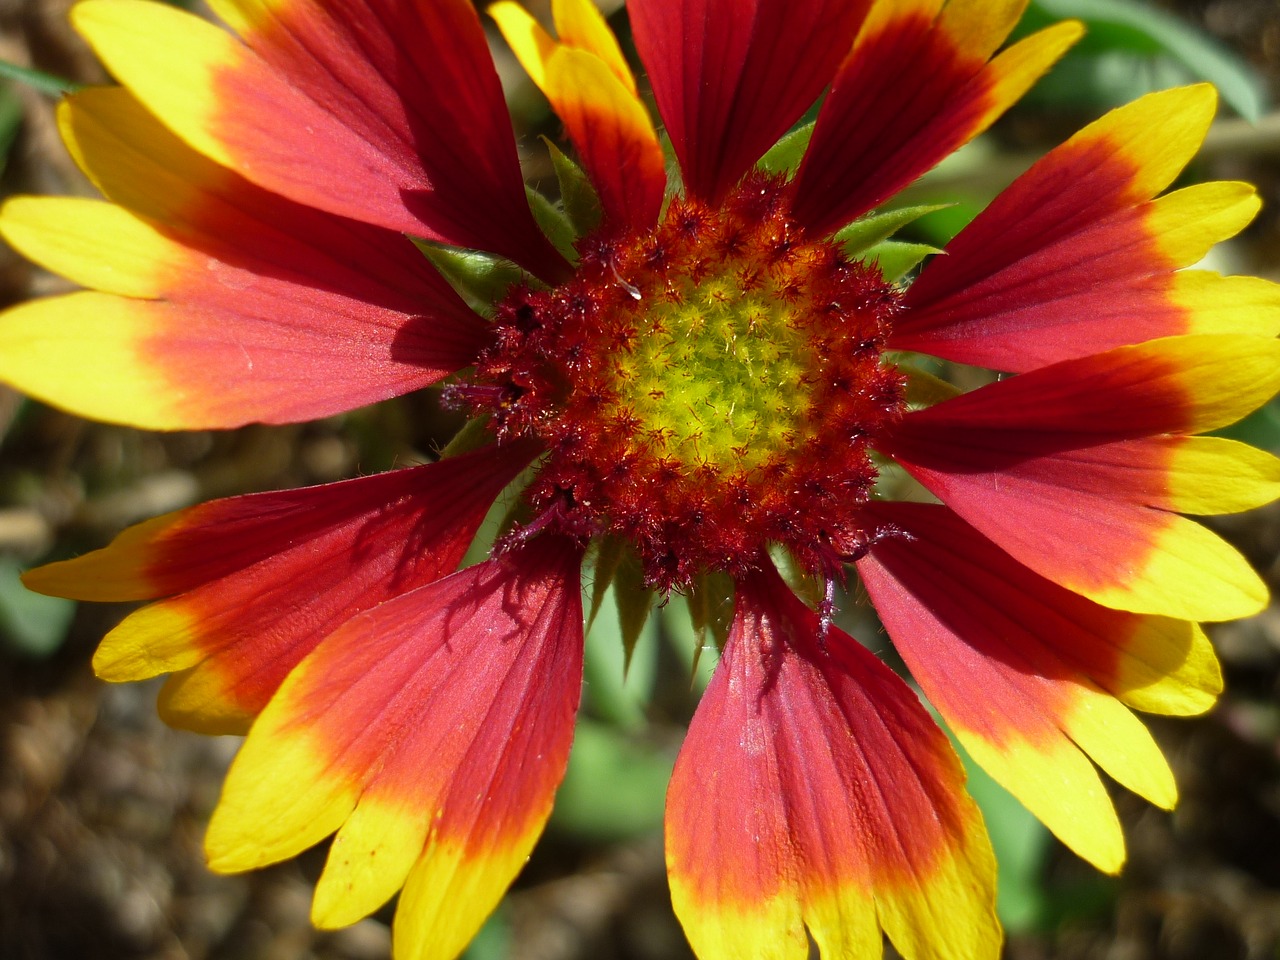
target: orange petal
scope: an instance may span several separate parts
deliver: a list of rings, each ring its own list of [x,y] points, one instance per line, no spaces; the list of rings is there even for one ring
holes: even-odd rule
[[[679,161],[688,192],[712,203],[718,202],[815,101],[846,54],[870,4],[869,0],[664,0],[631,0],[628,9],[639,55],[647,69],[659,111]]]
[[[795,216],[815,234],[828,235],[885,200],[981,132],[1021,96],[1083,33],[1079,23],[1062,23],[1024,39],[991,60],[991,55],[1013,28],[1027,0],[953,0],[944,7],[941,0],[879,0],[866,19],[851,51],[839,68],[820,111],[806,155],[796,175]]]
[[[667,857],[674,906],[698,955],[706,959],[754,956],[801,960],[809,955],[806,931],[830,957],[878,956],[883,930],[906,957],[995,958],[1001,939],[993,914],[994,864],[980,815],[964,790],[964,775],[949,744],[905,684],[848,635],[834,629],[819,641],[817,616],[799,601],[770,566],[739,583],[735,616],[721,662],[698,708],[673,773],[667,808]]]
[[[1036,163],[949,244],[946,256],[934,258],[908,290],[889,346],[923,352],[965,363],[1018,372],[1154,338],[1191,333],[1234,332],[1273,336],[1280,328],[1280,287],[1250,278],[1223,278],[1204,272],[1179,272],[1253,219],[1260,202],[1248,184],[1206,183],[1151,200],[1196,153],[1212,117],[1216,98],[1212,88],[1202,85],[1152,94],[1106,115]]]
[[[75,8],[72,21],[110,70],[159,119],[197,151],[268,190],[313,207],[401,232],[506,255],[549,280],[561,275],[566,265],[536,226],[527,203],[509,118],[478,16],[468,0],[329,2],[276,0],[266,3],[220,3],[245,42],[200,18],[164,4],[132,0],[88,0]]]
[[[1107,606],[1192,620],[1230,619],[1255,613],[1266,603],[1267,589],[1243,557],[1203,527],[1170,511],[1201,508],[1215,502],[1204,490],[1205,453],[1166,436],[1212,429],[1230,423],[1270,397],[1280,385],[1280,344],[1270,338],[1202,335],[1166,339],[1059,363],[1016,376],[908,415],[885,446],[891,455],[958,514],[1022,563],[1055,582]],[[1219,500],[1227,506],[1263,499],[1274,486],[1267,460],[1241,459],[1224,481],[1235,491]],[[1214,458],[1224,466],[1235,458]]]
[[[1122,783],[1163,808],[1172,807],[1177,795],[1169,768],[1150,735],[1121,702],[1156,706],[1164,712],[1201,712],[1212,704],[1222,685],[1216,662],[1200,629],[1189,622],[1110,610],[1061,588],[1017,563],[944,507],[928,504],[878,504],[871,516],[887,532],[858,563],[859,573],[894,643],[924,691],[971,754],[1076,852],[1109,873],[1120,869],[1125,847],[1113,806],[1087,756]]]
[[[94,658],[95,670],[107,680],[126,681],[175,672],[161,694],[161,711],[167,722],[211,733],[243,732],[289,672],[321,639],[355,614],[451,572],[460,561],[494,497],[528,461],[514,450],[491,448],[421,467],[302,490],[228,498],[162,517],[125,531],[108,548],[29,572],[28,585],[47,592],[102,600],[177,595],[132,613],[107,635]]]
[[[582,617],[579,579],[581,549],[557,537],[541,537],[518,549],[391,600],[351,620],[323,641],[293,672],[255,724],[231,770],[205,842],[213,868],[232,871],[249,869],[293,855],[336,829],[337,833],[317,889],[312,918],[324,927],[348,924],[375,910],[409,881],[394,932],[397,956],[453,958],[465,946],[521,867],[545,821],[568,755],[581,681]]]

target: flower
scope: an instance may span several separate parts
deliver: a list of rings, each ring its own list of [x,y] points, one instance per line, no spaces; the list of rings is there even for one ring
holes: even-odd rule
[[[213,867],[240,871],[283,859],[336,832],[312,910],[319,926],[350,924],[401,891],[394,938],[401,959],[457,955],[529,855],[566,764],[581,681],[583,559],[604,579],[630,556],[654,591],[702,591],[731,578],[734,609],[719,663],[678,758],[668,797],[666,848],[674,905],[700,957],[806,957],[810,935],[825,956],[876,955],[884,931],[907,958],[996,956],[991,848],[954,751],[913,690],[831,621],[837,584],[855,571],[917,684],[971,754],[1075,851],[1107,872],[1120,869],[1124,838],[1095,766],[1161,807],[1177,798],[1169,767],[1132,709],[1180,715],[1206,710],[1221,688],[1216,658],[1196,622],[1251,615],[1267,602],[1261,580],[1229,546],[1184,515],[1248,510],[1280,493],[1280,463],[1257,449],[1201,434],[1237,420],[1280,389],[1280,294],[1263,281],[1183,269],[1252,219],[1258,202],[1248,185],[1212,182],[1160,196],[1198,148],[1215,106],[1207,86],[1156,93],[1104,116],[1038,162],[905,285],[865,252],[912,214],[872,212],[1003,113],[1080,35],[1063,23],[999,50],[1026,3],[983,0],[630,0],[631,29],[679,169],[669,180],[661,141],[616,39],[588,0],[554,2],[555,38],[508,0],[489,11],[561,119],[582,166],[557,153],[564,203],[529,202],[481,23],[468,0],[213,0],[232,32],[149,0],[86,0],[73,21],[122,84],[70,96],[59,117],[67,146],[107,199],[18,198],[5,205],[0,230],[23,253],[91,290],[20,305],[0,318],[0,377],[37,397],[94,418],[158,429],[218,428],[319,418],[447,380],[446,397],[476,420],[439,462],[313,488],[217,500],[127,529],[107,548],[28,573],[33,589],[91,600],[152,600],[107,635],[94,665],[110,681],[170,674],[159,707],[170,723],[210,733],[247,732],[206,839]],[[457,569],[490,504],[522,475],[527,513],[488,560]],[[1012,375],[960,394],[911,365],[915,353]],[[879,481],[893,463],[936,502],[893,500]],[[825,90],[814,125],[787,134]]]

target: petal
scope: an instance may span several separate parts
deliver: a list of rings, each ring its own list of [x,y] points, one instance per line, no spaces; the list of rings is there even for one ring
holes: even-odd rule
[[[1169,511],[1264,503],[1276,486],[1270,459],[1162,434],[1216,428],[1238,417],[1280,388],[1280,343],[1269,339],[1225,336],[1177,337],[1041,368],[908,415],[891,441],[891,455],[945,503],[1019,561],[1049,579],[1109,607],[1196,620],[1229,619],[1258,612],[1266,603],[1266,587],[1242,556],[1206,529]],[[1222,494],[1214,493],[1208,469],[1228,469]]]
[[[1224,334],[1171,337],[1066,361],[996,382],[910,415],[909,421],[960,426],[980,424],[992,428],[1090,436],[1092,442],[1173,433],[1198,433],[1230,425],[1265,402],[1280,389],[1280,344],[1270,338],[1247,335]],[[1049,438],[1041,443],[1051,447],[1059,441]]]
[[[990,59],[1018,20],[1027,0],[952,0],[944,6],[943,0],[879,0],[863,24],[851,52],[840,66],[818,116],[810,145],[796,177],[795,216],[816,235],[827,235],[888,198],[984,130],[1013,103],[1077,40],[1083,31],[1078,23],[1061,23],[1025,39]]]
[[[492,17],[523,67],[537,86],[545,90],[545,63],[557,47],[564,46],[590,54],[602,63],[627,92],[634,96],[639,92],[635,77],[627,63],[617,39],[598,7],[590,0],[552,0],[552,12],[559,40],[553,39],[525,9],[513,0],[499,0],[487,8],[487,13]]]
[[[27,573],[27,585],[45,592],[98,599],[176,595],[132,613],[107,635],[94,658],[95,671],[105,679],[124,682],[174,672],[161,694],[161,712],[168,723],[209,733],[240,733],[268,701],[290,670],[326,636],[359,612],[454,571],[494,498],[529,458],[490,448],[430,465],[306,489],[228,498],[171,514],[126,530],[108,548]]]
[[[248,870],[295,854],[338,829],[313,904],[313,920],[322,928],[350,924],[380,906],[407,882],[394,930],[396,956],[452,958],[461,951],[522,866],[547,817],[567,759],[581,681],[582,617],[579,580],[581,550],[566,540],[543,536],[524,547],[403,595],[357,617],[328,637],[296,668],[255,724],[230,771],[205,842],[212,868],[225,871]]]
[[[451,244],[492,250],[550,278],[564,270],[563,262],[537,228],[527,204],[507,112],[476,12],[465,0],[418,3],[291,0],[216,4],[243,37],[243,44],[218,27],[166,5],[135,0],[89,0],[75,8],[72,21],[107,66],[161,121],[199,152],[273,192],[332,213]]]
[[[628,6],[637,49],[647,69],[659,111],[683,171],[688,193],[716,204],[762,155],[812,105],[847,52],[871,0],[692,0],[678,4],[665,0],[631,0]]]
[[[1166,509],[1201,515],[1239,512],[1260,507],[1280,498],[1280,458],[1243,443],[1215,437],[1188,438],[1164,438],[1152,442],[1165,448],[1167,454],[1165,479],[1166,499],[1157,505]]]
[[[695,715],[672,778],[667,807],[667,859],[675,908],[697,953],[706,960],[752,956],[787,960],[809,956],[806,929],[825,957],[879,956],[883,929],[907,960],[996,957],[1001,937],[993,913],[994,865],[980,815],[964,791],[962,770],[947,741],[907,687],[861,645],[836,629],[819,642],[817,617],[794,596],[770,566],[740,582],[734,620],[722,659]]]
[[[554,42],[525,10],[510,0],[490,6],[489,11],[529,75],[551,101],[598,192],[605,215],[610,221],[635,230],[653,226],[661,209],[666,179],[663,151],[647,111],[635,91],[635,83],[615,43],[607,47],[599,33],[613,37],[596,8],[583,0],[573,2],[573,15],[562,14],[559,19],[571,37],[594,45],[584,49],[568,39],[563,43]]]
[[[0,315],[0,380],[51,404],[93,419],[159,430],[226,428],[253,422],[295,422],[328,415],[416,389],[439,378],[439,367],[454,365],[441,354],[471,352],[462,342],[442,345],[426,317],[419,316],[398,333],[367,324],[382,343],[367,343],[329,327],[332,317],[316,316],[318,330],[271,326],[271,314],[234,318],[244,323],[228,325],[228,314],[212,307],[130,299],[95,291],[27,302]],[[404,357],[420,356],[438,369],[420,368],[400,357],[402,342]],[[259,299],[257,306],[265,311],[269,304]]]
[[[77,282],[115,295],[156,301],[136,304],[116,297],[73,297],[32,304],[3,322],[0,374],[40,397],[85,415],[162,429],[233,427],[252,421],[287,422],[326,416],[423,387],[474,361],[486,328],[404,236],[316,211],[268,193],[197,155],[165,130],[123,89],[100,89],[83,92],[62,104],[61,123],[71,151],[107,195],[131,209],[79,198],[19,198],[4,205],[0,231],[21,253]]]
[[[1124,843],[1112,804],[1086,754],[1119,781],[1161,807],[1172,807],[1177,794],[1169,768],[1148,732],[1121,703],[1158,706],[1164,712],[1198,713],[1210,707],[1221,688],[1221,675],[1207,639],[1195,624],[1167,618],[1134,615],[1101,607],[1046,580],[1016,562],[945,508],[929,504],[878,504],[871,515],[887,532],[858,563],[858,572],[896,647],[924,692],[972,755],[1076,852],[1105,871],[1116,872],[1123,861]]]
[[[599,9],[592,0],[552,0],[552,13],[557,33],[562,43],[589,53],[604,62],[610,71],[630,93],[637,94],[637,84],[616,37]]]
[[[892,348],[918,351],[995,369],[1019,371],[1158,337],[1190,333],[1233,332],[1273,335],[1280,330],[1280,287],[1259,280],[1175,271],[1200,259],[1213,244],[1235,234],[1255,216],[1259,202],[1251,186],[1231,183],[1202,184],[1151,201],[1195,154],[1211,120],[1216,99],[1211,87],[1205,85],[1155,93],[1105,116],[1039,161],[948,245],[947,256],[934,258],[906,293],[904,312],[895,320]]]

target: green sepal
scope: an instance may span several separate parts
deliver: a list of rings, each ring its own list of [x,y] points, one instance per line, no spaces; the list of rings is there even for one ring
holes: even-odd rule
[[[954,397],[963,392],[959,387],[935,375],[908,364],[898,364],[896,370],[906,377],[906,402],[913,408],[926,407]]]
[[[446,445],[440,454],[440,459],[446,459],[474,451],[494,441],[494,434],[488,429],[490,416],[486,415],[469,419]]]
[[[797,170],[810,142],[815,124],[811,122],[796,128],[785,135],[771,148],[766,152],[757,165],[759,169],[770,173],[791,175]]]
[[[890,210],[862,217],[847,225],[834,235],[834,240],[842,245],[845,253],[852,258],[886,240],[905,226],[928,214],[945,209],[952,204],[922,204]]]
[[[943,253],[941,249],[928,244],[889,240],[884,240],[863,251],[859,259],[877,266],[885,279],[891,283],[899,280],[928,256]]]
[[[534,188],[526,185],[526,195],[535,220],[542,231],[561,255],[572,264],[577,264],[577,253],[574,245],[577,238],[574,228],[565,212],[555,203]]]
[[[588,618],[588,630],[592,626],[610,588],[616,606],[624,655],[623,676],[629,671],[635,646],[644,630],[657,597],[654,591],[645,586],[641,564],[634,552],[624,541],[612,536],[601,539],[595,561],[590,614]]]
[[[598,194],[582,167],[565,154],[557,145],[548,139],[543,138],[549,152],[559,185],[563,210],[576,236],[581,237],[595,230],[602,220],[603,211]]]
[[[816,607],[823,600],[825,592],[825,584],[823,580],[798,565],[789,551],[778,545],[771,545],[768,552],[778,572],[784,581],[798,597],[811,607]]]
[[[699,692],[705,689],[713,674],[718,658],[709,658],[709,662],[703,664],[701,655],[705,645],[705,639],[694,626],[694,618],[687,595],[672,594],[666,603],[658,607],[654,618],[658,623],[669,650],[673,652],[689,671],[690,691]]]
[[[539,466],[536,462],[527,467],[495,498],[459,566],[460,569],[491,559],[495,545],[501,538],[511,532],[516,525],[527,523],[530,519],[530,510],[527,500],[521,495],[536,476]]]
[[[725,573],[717,571],[704,571],[694,579],[687,595],[687,603],[690,619],[699,643],[698,652],[709,636],[719,650],[723,650],[733,618],[733,606],[734,587],[732,579]],[[695,654],[693,669],[697,671],[699,657]]]
[[[645,628],[657,598],[655,592],[644,585],[642,570],[639,561],[631,551],[627,551],[615,574],[613,585],[613,590],[622,636],[625,657],[624,664],[624,677],[629,673],[636,645]]]
[[[616,580],[606,593],[601,615],[585,637],[584,690],[583,708],[592,715],[606,719],[621,727],[636,729],[646,726],[658,674],[658,641],[655,621],[647,618],[628,640],[623,611],[627,603],[618,600],[619,585]]]
[[[528,277],[511,261],[483,252],[453,247],[418,238],[410,238],[436,269],[472,309],[485,316],[491,315],[493,306],[505,296],[512,285]]]
[[[590,604],[586,619],[586,628],[588,632],[592,629],[621,560],[625,545],[623,541],[613,537],[602,537],[592,539],[590,551],[592,586]]]
[[[659,130],[659,142],[661,146],[664,158],[664,171],[666,175],[667,182],[664,201],[664,212],[673,197],[684,193],[684,183],[682,170],[672,142],[665,128]]]

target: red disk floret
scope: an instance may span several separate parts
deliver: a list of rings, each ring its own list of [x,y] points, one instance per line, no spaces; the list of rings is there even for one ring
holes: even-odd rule
[[[650,584],[664,590],[684,588],[704,568],[742,574],[756,564],[766,543],[782,543],[808,570],[829,572],[831,560],[852,553],[864,536],[857,516],[877,477],[867,447],[900,417],[903,407],[902,377],[881,356],[900,295],[873,267],[848,260],[834,242],[809,240],[788,217],[786,183],[763,175],[751,177],[716,210],[690,199],[674,200],[659,227],[640,235],[599,234],[582,241],[580,265],[573,279],[552,290],[520,287],[498,306],[493,341],[478,363],[476,381],[466,392],[479,412],[489,413],[500,438],[535,437],[549,450],[529,495],[535,511],[554,511],[574,530],[625,537],[634,544]]]

